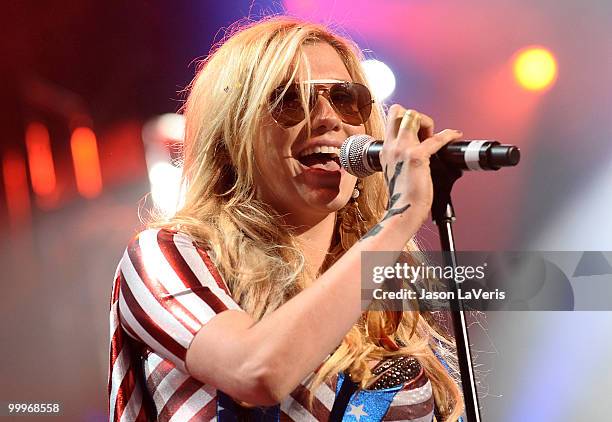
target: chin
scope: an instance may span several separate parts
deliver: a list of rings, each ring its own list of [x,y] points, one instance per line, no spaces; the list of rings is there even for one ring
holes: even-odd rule
[[[341,209],[349,202],[350,196],[348,195],[344,195],[340,196],[337,192],[334,194],[329,193],[327,194],[320,192],[312,196],[307,199],[307,203],[314,209],[316,209],[329,213],[335,212]]]

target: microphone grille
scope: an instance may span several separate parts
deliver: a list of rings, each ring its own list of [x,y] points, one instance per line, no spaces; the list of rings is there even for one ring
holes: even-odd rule
[[[349,173],[360,178],[366,177],[374,173],[366,165],[366,156],[367,144],[374,140],[371,136],[363,134],[359,135],[353,135],[345,140],[340,149],[339,157],[341,166]]]

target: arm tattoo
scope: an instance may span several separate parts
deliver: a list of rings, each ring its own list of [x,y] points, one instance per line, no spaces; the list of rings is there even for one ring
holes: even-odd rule
[[[372,227],[359,241],[372,237],[379,233],[383,226],[380,224],[385,220],[395,215],[402,213],[411,206],[411,203],[399,208],[392,208],[401,197],[401,193],[395,193],[395,188],[396,180],[402,169],[404,162],[402,161],[396,163],[394,173],[390,181],[388,178],[386,165],[384,169],[384,178],[389,190],[389,198],[387,206],[387,212],[382,219],[381,222]]]
[[[400,173],[404,163],[405,162],[401,161],[396,163],[395,170],[393,175],[390,181],[387,181],[389,192],[389,201],[386,209],[390,209],[393,203],[398,199],[400,194],[395,194],[394,190],[395,190],[396,179]]]

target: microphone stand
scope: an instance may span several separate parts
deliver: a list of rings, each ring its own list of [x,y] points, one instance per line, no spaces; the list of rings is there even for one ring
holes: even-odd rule
[[[432,219],[438,227],[445,266],[452,266],[453,270],[457,267],[457,262],[452,228],[452,224],[456,219],[450,195],[454,182],[462,176],[462,170],[445,165],[435,154],[430,160],[430,164],[434,194],[431,211]],[[469,336],[463,304],[458,294],[456,282],[452,280],[451,288],[455,296],[450,300],[452,325],[453,327],[465,406],[465,414],[468,422],[481,422],[480,412],[470,348]]]

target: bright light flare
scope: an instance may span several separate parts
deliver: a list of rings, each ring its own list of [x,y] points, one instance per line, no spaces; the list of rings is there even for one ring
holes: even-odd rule
[[[158,209],[164,214],[168,216],[172,216],[180,205],[179,201],[180,193],[180,182],[182,170],[168,162],[161,161],[154,164],[150,167],[149,174],[149,179],[151,187],[151,194],[154,202]]]
[[[383,101],[393,93],[396,85],[396,79],[391,69],[384,63],[380,61],[372,59],[361,62],[368,81],[373,92],[375,99],[379,101]]]
[[[25,161],[21,155],[13,151],[8,151],[3,155],[2,162],[2,168],[7,207],[10,221],[12,225],[16,226],[28,220],[30,216],[30,200]]]
[[[157,126],[161,136],[171,141],[183,141],[185,132],[185,119],[184,115],[179,114],[175,113],[167,113],[160,116],[157,121]]]
[[[56,178],[53,159],[51,150],[49,133],[46,127],[42,123],[33,122],[27,126],[25,138],[29,165],[32,188],[37,195],[43,197],[51,195],[54,191],[56,187]]]
[[[545,48],[537,46],[531,46],[523,49],[515,54],[513,66],[514,74],[517,81],[523,88],[533,91],[542,91],[551,87],[557,79],[557,63],[555,58],[551,52]]]
[[[100,194],[102,190],[102,179],[96,139],[94,132],[90,128],[84,127],[79,127],[73,131],[71,138],[71,148],[78,192],[85,198],[94,198]]]

